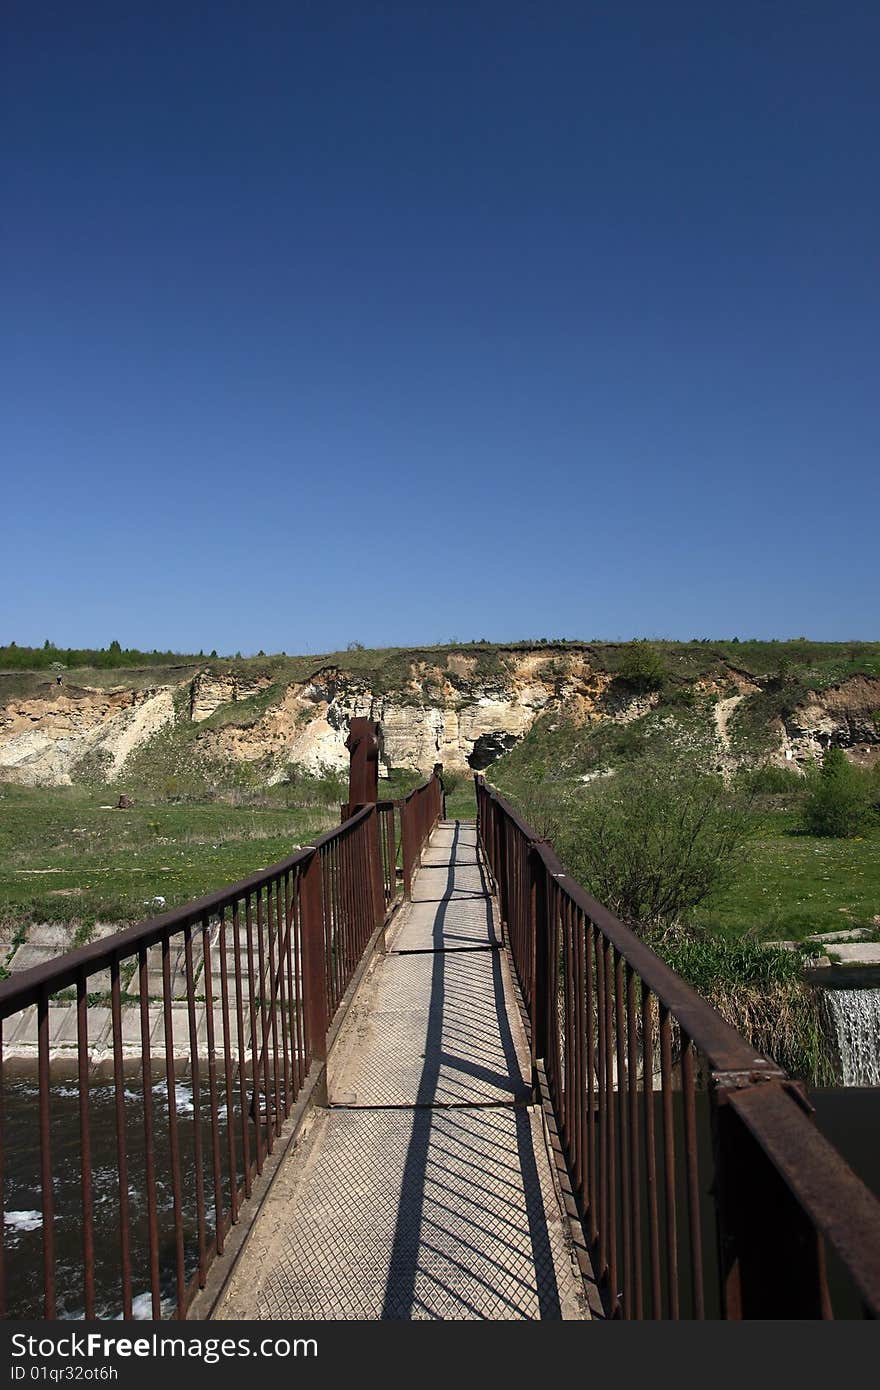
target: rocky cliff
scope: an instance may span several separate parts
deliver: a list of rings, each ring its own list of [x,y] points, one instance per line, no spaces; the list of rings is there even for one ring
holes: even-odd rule
[[[384,767],[427,771],[439,760],[451,771],[482,770],[517,743],[541,715],[557,713],[581,725],[606,720],[629,724],[648,712],[660,699],[659,693],[635,693],[589,648],[496,650],[491,661],[463,650],[448,650],[434,659],[415,653],[398,661],[395,677],[339,661],[316,665],[305,678],[289,679],[284,672],[205,668],[183,678],[176,672],[146,688],[120,683],[106,690],[84,684],[33,683],[24,696],[0,695],[0,780],[59,786],[87,778],[109,781],[120,777],[133,754],[143,751],[156,736],[183,736],[208,759],[260,764],[268,781],[281,781],[291,763],[313,773],[348,767],[344,742],[351,717],[364,714],[384,724]],[[772,721],[776,760],[803,765],[815,759],[832,743],[852,750],[852,756],[866,761],[880,755],[880,677],[857,676],[819,692],[810,690],[794,711]],[[761,682],[732,669],[677,683],[715,701],[719,744],[730,751],[727,724],[747,700],[761,695]]]

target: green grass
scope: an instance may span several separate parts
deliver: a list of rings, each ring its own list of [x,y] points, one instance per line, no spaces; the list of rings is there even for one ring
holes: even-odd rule
[[[753,942],[707,935],[656,942],[655,949],[702,997],[709,999],[727,1021],[750,1040],[757,1050],[771,1057],[792,1074],[814,1085],[828,1085],[834,1082],[834,1063],[822,1026],[816,993],[804,981],[800,955],[783,950],[769,950]]]
[[[29,788],[6,785],[0,788],[0,920],[15,924],[30,921],[129,922],[150,914],[147,905],[156,895],[164,897],[169,909],[241,878],[290,854],[295,844],[305,844],[338,820],[338,806],[236,806],[219,802],[176,804],[140,798],[130,810],[102,809],[116,804],[117,792],[108,788]]]
[[[800,813],[787,797],[780,810],[754,812],[745,858],[732,885],[717,900],[707,903],[698,913],[698,922],[728,938],[751,937],[757,940],[789,939],[799,941],[811,933],[842,929],[852,926],[874,927],[874,918],[880,915],[880,827],[861,838],[838,840],[804,834],[800,829]]]
[[[447,785],[446,802],[447,819],[474,820],[476,815],[476,803],[474,785],[472,776],[446,773],[445,780]],[[379,799],[398,799],[405,796],[413,789],[425,781],[425,775],[414,771],[394,769],[388,779],[381,779],[379,785]]]
[[[149,902],[163,896],[169,909],[242,878],[291,854],[294,845],[306,844],[339,821],[339,804],[346,796],[345,779],[311,777],[300,773],[290,785],[239,787],[229,785],[241,769],[232,766],[220,795],[193,774],[185,781],[186,799],[170,800],[150,786],[134,786],[130,780],[117,786],[37,788],[0,784],[0,919],[9,929],[34,921],[78,922],[87,925],[95,921],[127,923],[150,915]],[[472,819],[475,814],[473,783],[452,778],[447,814]],[[423,774],[398,770],[379,784],[380,799],[398,799],[424,780]],[[121,789],[134,798],[134,806],[126,810],[115,809]]]
[[[738,774],[737,784],[757,794],[748,812],[750,833],[732,885],[697,911],[694,922],[727,939],[800,940],[812,933],[859,925],[872,927],[880,911],[880,824],[859,838],[840,840],[803,834],[801,807],[809,782],[788,769],[769,768]],[[609,723],[578,727],[553,713],[538,720],[523,740],[489,770],[489,779],[514,802],[550,811],[581,792],[579,778],[602,767],[624,768],[635,764],[654,740],[699,746],[711,730],[711,701],[699,700],[692,706],[663,703],[652,713],[628,725]]]

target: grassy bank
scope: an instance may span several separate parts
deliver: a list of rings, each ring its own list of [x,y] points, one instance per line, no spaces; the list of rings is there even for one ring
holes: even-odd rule
[[[739,827],[739,845],[727,865],[726,881],[672,921],[651,923],[636,910],[632,922],[658,953],[759,1050],[770,1055],[793,1074],[816,1085],[833,1081],[833,1062],[818,1013],[816,993],[803,982],[803,954],[765,945],[780,938],[800,942],[813,933],[859,927],[878,935],[880,910],[880,827],[875,820],[861,836],[843,839],[806,834],[802,807],[810,785],[794,775],[773,772],[746,775],[725,790],[717,777],[718,799],[705,810],[705,827],[716,812],[724,818],[726,802]],[[535,731],[510,755],[492,767],[492,780],[521,810],[527,820],[554,843],[567,869],[598,897],[614,905],[595,879],[597,839],[584,838],[606,833],[600,808],[617,798],[633,810],[621,813],[619,825],[631,837],[621,860],[623,870],[652,884],[655,875],[664,876],[663,838],[671,823],[684,824],[693,812],[694,787],[671,794],[662,814],[639,819],[638,804],[653,797],[651,728],[581,731],[579,741],[560,725]],[[668,756],[685,724],[682,720],[666,726],[665,751]],[[584,782],[597,765],[616,769],[610,777]],[[674,878],[691,854],[688,842],[669,874]],[[682,848],[673,831],[669,842],[673,853]],[[674,750],[669,771],[671,787],[676,775]],[[609,839],[612,855],[621,842]]]
[[[117,792],[110,788],[32,788],[0,786],[0,920],[14,927],[31,921],[130,922],[147,916],[154,898],[161,897],[169,909],[243,877],[286,856],[338,820],[338,802],[286,804],[287,788],[279,788],[261,804],[237,805],[219,801],[177,803],[137,796],[131,809],[116,810]]]
[[[232,767],[227,781],[209,786],[192,778],[178,778],[170,795],[158,791],[155,778],[137,786],[129,779],[117,786],[34,788],[0,783],[0,920],[10,932],[28,922],[131,922],[146,916],[154,899],[161,896],[169,909],[250,874],[282,858],[339,822],[339,805],[348,792],[345,777],[316,778],[294,771],[290,781],[270,787],[241,783],[240,768]],[[450,779],[448,814],[472,819],[475,812],[473,785],[469,779]],[[424,778],[417,773],[397,772],[380,783],[380,798],[401,798]],[[116,809],[122,792],[134,801],[129,809]]]
[[[810,836],[801,830],[799,808],[788,801],[776,810],[756,808],[750,818],[750,833],[745,856],[730,886],[704,905],[699,914],[699,923],[729,940],[743,939],[800,941],[812,933],[839,930],[853,926],[875,929],[880,911],[880,829],[875,828],[857,839],[838,839]]]

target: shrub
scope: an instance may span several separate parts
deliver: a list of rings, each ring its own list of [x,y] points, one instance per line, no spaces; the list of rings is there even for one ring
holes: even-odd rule
[[[756,768],[750,769],[742,769],[740,775],[744,786],[757,795],[781,795],[799,792],[804,789],[804,776],[794,768],[766,763]]]
[[[803,824],[808,833],[824,837],[847,838],[855,836],[869,828],[873,817],[871,780],[861,770],[849,763],[841,749],[831,748],[825,752],[821,771],[814,781],[803,807]]]
[[[632,690],[638,693],[647,693],[661,689],[666,677],[666,670],[662,655],[646,640],[638,640],[631,643],[626,647],[621,663],[619,675],[621,680]]]
[[[594,895],[626,921],[648,933],[667,934],[687,920],[693,908],[730,881],[748,830],[741,795],[728,789],[721,778],[707,771],[704,759],[659,751],[648,755],[611,778],[598,780],[571,797],[548,830],[563,860],[573,873]]]

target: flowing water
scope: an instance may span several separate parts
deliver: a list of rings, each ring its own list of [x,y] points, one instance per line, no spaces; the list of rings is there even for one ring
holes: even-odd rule
[[[8,1081],[5,1090],[5,1242],[11,1318],[42,1318],[43,1229],[37,1113],[38,1090],[32,1080]],[[78,1093],[75,1083],[52,1084],[51,1131],[54,1176],[56,1276],[59,1318],[82,1318],[82,1223]],[[90,1088],[91,1182],[94,1203],[96,1311],[99,1318],[121,1317],[121,1275],[114,1091],[112,1084],[93,1083]],[[819,1127],[870,1187],[880,1196],[880,1086],[849,1086],[811,1092]],[[125,1095],[131,1221],[133,1316],[151,1318],[142,1092],[134,1083]],[[151,1091],[155,1122],[160,1275],[163,1316],[173,1315],[175,1250],[173,1202],[169,1173],[167,1093],[161,1081]],[[697,1092],[701,1227],[709,1317],[718,1316],[711,1150],[707,1095]],[[179,1082],[176,1089],[181,1161],[185,1262],[187,1278],[194,1272],[197,1259],[193,1106],[190,1088]],[[861,1308],[845,1275],[830,1266],[837,1316],[860,1317]],[[212,1233],[214,1198],[211,1170],[211,1132],[202,1116],[203,1170],[209,1241]],[[680,1260],[682,1313],[690,1316],[688,1260]],[[863,1019],[865,1001],[837,1001],[852,1031],[853,1016]],[[683,1164],[676,1171],[677,1203],[682,1222],[687,1208]],[[220,1110],[218,1142],[225,1161],[228,1142],[225,1108]],[[677,1150],[681,1153],[681,1096],[674,1096]],[[235,1132],[240,1135],[240,1115],[233,1105]],[[223,1189],[228,1202],[228,1181],[223,1161]],[[854,1056],[862,1056],[862,1042],[856,1042]],[[663,1120],[658,1111],[655,1123],[658,1134]],[[838,994],[858,994],[866,991],[834,991]]]
[[[830,988],[823,991],[823,1002],[841,1065],[841,1079],[845,1087],[880,1086],[880,988]]]
[[[43,1225],[38,1122],[38,1088],[32,1079],[15,1079],[5,1083],[4,1241],[10,1318],[43,1317]],[[58,1080],[51,1087],[50,1126],[53,1178],[57,1317],[83,1318],[83,1236],[78,1087]],[[113,1084],[93,1083],[89,1089],[92,1197],[94,1206],[94,1271],[97,1317],[104,1319],[122,1316],[119,1185],[116,1142],[115,1091]],[[125,1091],[125,1133],[128,1169],[133,1316],[151,1318],[146,1167],[143,1123],[144,1105],[141,1088],[134,1082]],[[163,1080],[151,1088],[154,1123],[161,1305],[164,1317],[173,1313],[175,1305],[175,1247],[174,1202],[171,1182],[167,1091]],[[175,1089],[181,1171],[181,1201],[186,1277],[193,1275],[198,1258],[193,1096],[188,1084],[178,1082]],[[213,1236],[214,1194],[211,1172],[211,1129],[204,1111],[200,1120],[208,1240]],[[224,1160],[228,1152],[226,1107],[219,1106],[217,1143]],[[225,1161],[222,1173],[225,1205],[229,1203]],[[241,1137],[240,1116],[234,1106],[236,1138]]]

